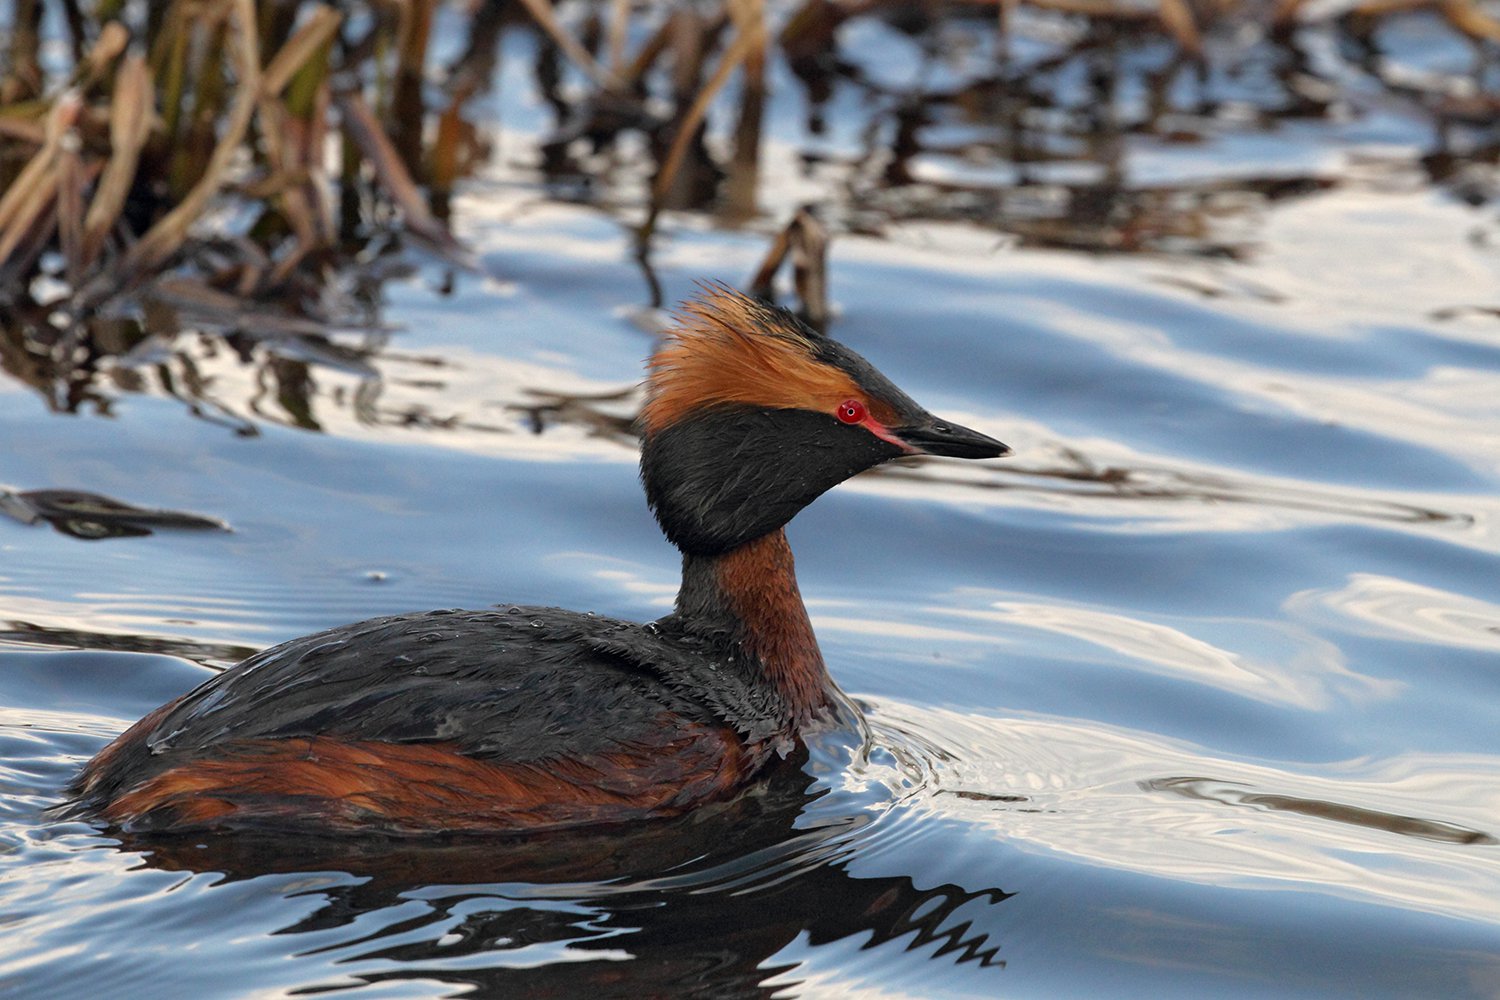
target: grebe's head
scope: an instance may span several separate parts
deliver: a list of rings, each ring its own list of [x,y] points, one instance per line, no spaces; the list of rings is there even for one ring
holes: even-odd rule
[[[648,500],[666,536],[684,552],[708,555],[724,552],[779,528],[822,492],[860,472],[901,455],[926,454],[978,459],[1003,456],[1010,449],[993,438],[930,415],[856,353],[805,326],[787,311],[715,284],[679,308],[676,325],[648,364],[647,400],[641,416],[643,443],[641,472]]]

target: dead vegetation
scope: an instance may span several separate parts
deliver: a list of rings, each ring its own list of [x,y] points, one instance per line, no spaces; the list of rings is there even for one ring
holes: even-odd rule
[[[1169,184],[1134,181],[1125,165],[1132,142],[1191,146],[1233,129],[1268,131],[1290,121],[1327,121],[1359,112],[1350,79],[1430,120],[1435,141],[1420,166],[1469,201],[1491,198],[1490,170],[1500,157],[1499,22],[1480,0],[1350,0],[1343,2],[1192,0],[964,0],[903,4],[866,0],[804,0],[782,9],[754,0],[703,3],[384,0],[335,4],[289,0],[173,0],[157,3],[10,0],[0,44],[0,368],[38,388],[55,408],[109,407],[95,376],[102,359],[147,353],[184,331],[208,337],[261,365],[277,399],[308,391],[316,365],[369,375],[389,333],[379,323],[380,285],[417,254],[455,268],[473,264],[449,226],[455,189],[489,156],[490,121],[475,101],[495,84],[501,39],[513,35],[555,123],[532,150],[537,176],[551,195],[592,202],[626,222],[655,300],[651,247],[666,212],[710,212],[725,225],[758,225],[770,204],[768,259],[749,286],[771,295],[776,269],[789,260],[803,314],[817,326],[829,322],[823,259],[832,234],[940,221],[980,227],[1022,244],[1098,252],[1165,252],[1234,258],[1248,251],[1221,223],[1250,205],[1305,196],[1337,181],[1327,176],[1278,174]],[[799,155],[803,177],[819,191],[815,209],[766,196],[769,77],[778,60],[798,83],[807,146]],[[1400,72],[1386,56],[1386,33],[1405,19],[1426,19],[1473,49],[1473,70],[1436,79]],[[919,67],[896,83],[858,43],[873,30],[909,42]],[[172,389],[191,396],[192,372],[179,368]],[[438,30],[457,43],[435,57]]]

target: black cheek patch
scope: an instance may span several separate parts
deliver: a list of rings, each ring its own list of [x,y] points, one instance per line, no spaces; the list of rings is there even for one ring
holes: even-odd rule
[[[640,467],[647,498],[667,538],[684,551],[711,556],[778,529],[821,493],[858,473],[904,453],[902,449],[857,426],[844,425],[833,415],[804,410],[736,406],[716,408],[672,425],[645,439]]]

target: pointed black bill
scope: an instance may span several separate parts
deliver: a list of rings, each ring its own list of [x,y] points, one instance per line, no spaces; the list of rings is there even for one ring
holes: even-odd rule
[[[980,432],[937,418],[930,418],[918,424],[894,429],[895,435],[908,446],[924,454],[970,459],[998,458],[1012,451],[1008,446]]]

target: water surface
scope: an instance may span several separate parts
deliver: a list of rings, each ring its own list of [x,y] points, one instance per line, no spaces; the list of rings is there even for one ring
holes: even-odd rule
[[[32,385],[0,379],[6,489],[69,488],[220,519],[232,529],[94,539],[0,518],[0,992],[21,996],[276,996],[340,990],[370,997],[557,995],[1047,997],[1500,997],[1500,367],[1494,203],[1462,198],[1418,168],[1432,136],[1402,105],[1381,102],[1339,122],[1235,132],[1190,147],[1131,137],[1124,160],[1136,185],[1313,171],[1328,185],[1217,219],[1237,232],[1235,256],[1201,252],[1205,241],[1119,254],[1050,247],[936,213],[887,211],[878,235],[839,234],[830,263],[836,334],[926,405],[1013,445],[1004,462],[912,461],[863,476],[821,499],[790,526],[801,584],[833,674],[867,709],[871,743],[816,746],[802,778],[673,824],[560,841],[408,846],[220,837],[149,844],[46,815],[78,765],[134,719],[249,652],[310,631],[374,615],[438,607],[540,602],[646,620],[670,609],[679,565],[642,503],[627,426],[655,315],[620,212],[548,197],[534,149],[544,122],[515,36],[492,101],[498,153],[455,203],[455,229],[478,252],[481,273],[451,275],[433,262],[385,285],[381,319],[396,332],[341,335],[358,365],[291,343],[256,343],[243,359],[210,334],[168,336],[101,366],[95,404],[58,414]],[[855,89],[835,88],[823,134],[808,135],[797,81],[775,69],[763,221],[740,229],[669,216],[652,257],[667,300],[691,295],[695,279],[746,280],[803,176],[792,149],[847,150],[859,137],[836,123]],[[1434,21],[1412,20],[1397,41],[1413,72],[1442,70],[1455,49]],[[851,42],[905,87],[897,33],[868,25]],[[962,165],[930,153],[929,173]]]

